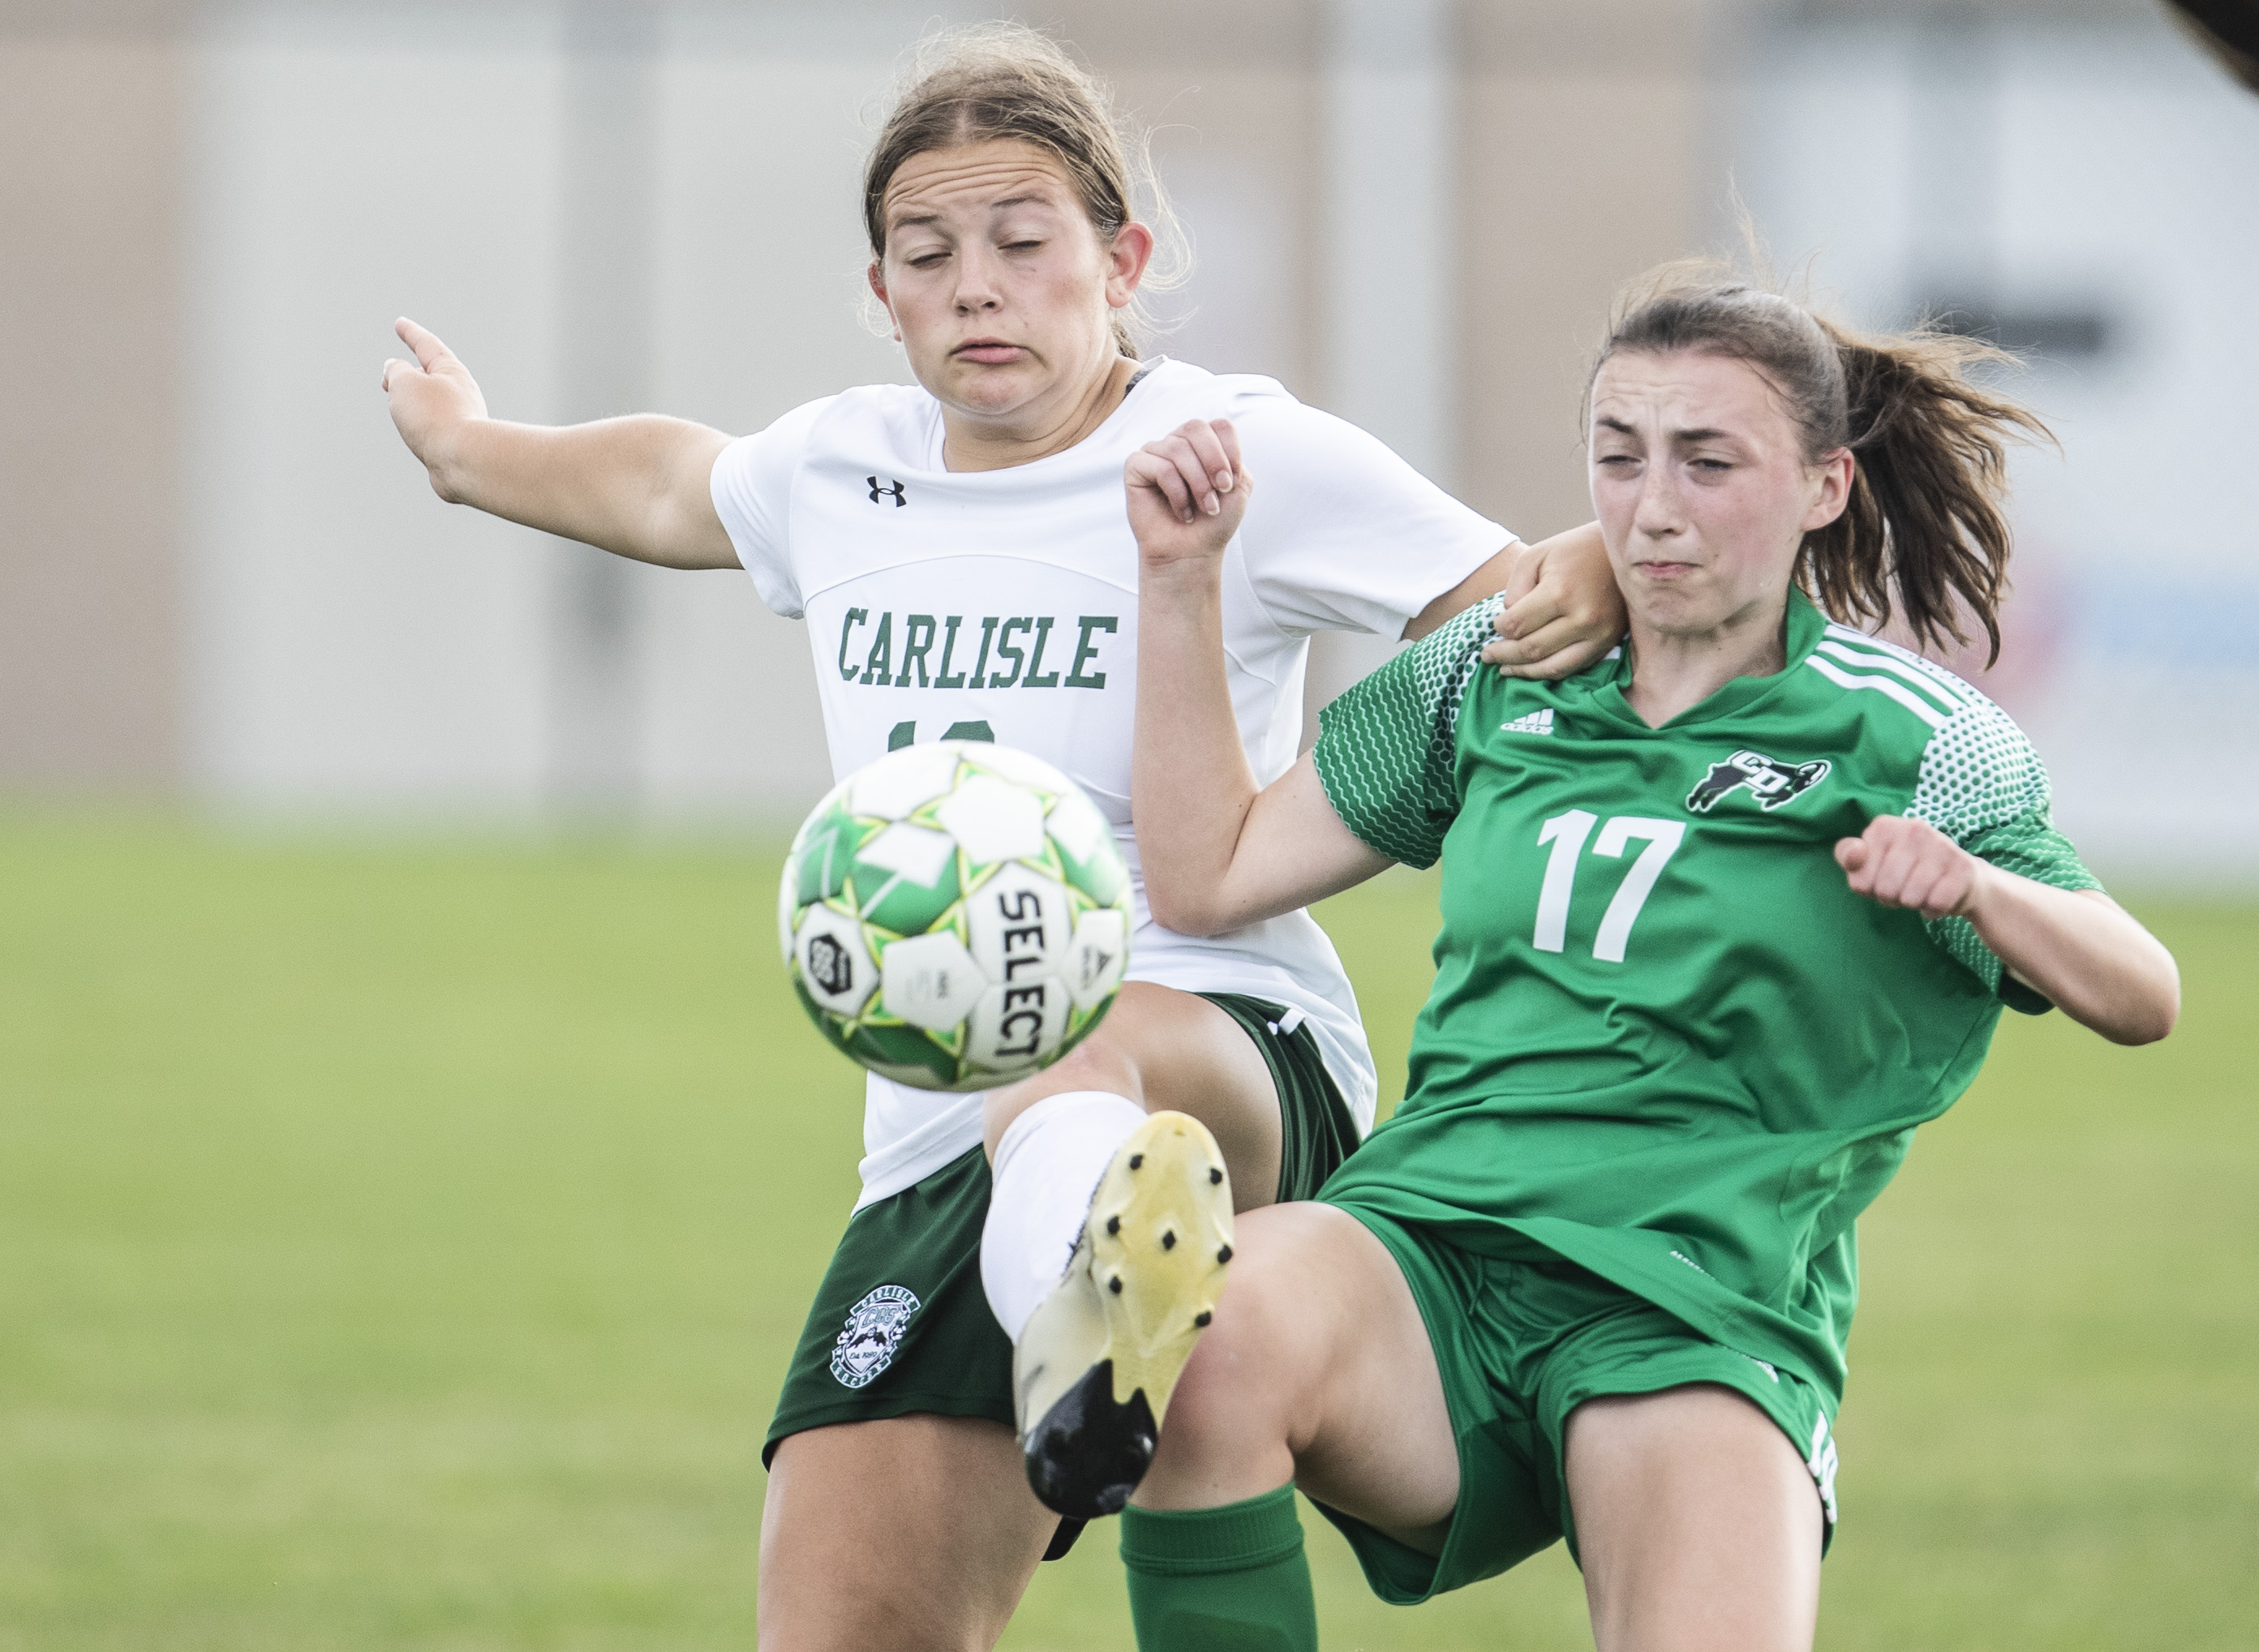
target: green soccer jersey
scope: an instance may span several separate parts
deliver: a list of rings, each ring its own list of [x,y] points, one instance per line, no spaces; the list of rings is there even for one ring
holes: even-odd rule
[[[1654,1302],[1730,1349],[1799,1373],[1840,1398],[1856,1283],[1854,1222],[1901,1163],[1914,1127],[1952,1104],[1980,1066],[2002,1004],[2044,1009],[1958,918],[1933,923],[1853,895],[1830,850],[1885,813],[1921,817],[1994,865],[2068,890],[2099,887],[2049,821],[2049,782],[2035,753],[2004,711],[1949,672],[1824,617],[1792,593],[1782,672],[1737,679],[1658,730],[1627,701],[1629,662],[1621,652],[1558,684],[1507,679],[1479,661],[1497,600],[1470,609],[1327,707],[1315,760],[1334,808],[1360,839],[1402,863],[1444,862],[1436,983],[1415,1031],[1406,1101],[1328,1184],[1324,1198],[1439,1230],[1465,1250],[1512,1260],[1564,1257]]]

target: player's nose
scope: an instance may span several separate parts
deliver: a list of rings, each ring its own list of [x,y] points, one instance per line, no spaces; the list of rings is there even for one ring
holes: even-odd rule
[[[959,315],[994,310],[1001,306],[1000,289],[992,260],[981,250],[969,250],[958,260],[955,307]]]
[[[1634,519],[1635,530],[1650,538],[1666,538],[1684,530],[1685,516],[1678,491],[1665,466],[1649,465],[1643,476]]]

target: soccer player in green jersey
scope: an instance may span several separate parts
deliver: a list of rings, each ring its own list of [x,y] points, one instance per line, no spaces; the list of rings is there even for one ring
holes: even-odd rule
[[[1632,628],[1620,652],[1556,684],[1483,668],[1495,601],[1472,608],[1329,706],[1314,753],[1258,793],[1234,730],[1218,623],[1220,556],[1234,523],[1190,509],[1170,438],[1130,461],[1130,510],[1142,555],[1136,815],[1155,914],[1172,928],[1213,934],[1304,905],[1398,863],[1444,865],[1436,982],[1416,1029],[1406,1101],[1309,1202],[1244,1214],[1222,1302],[1165,1408],[1158,1454],[1122,1523],[1140,1646],[1177,1652],[1315,1647],[1315,1619],[1290,1488],[1300,1485],[1350,1537],[1377,1592],[1403,1604],[1497,1573],[1566,1535],[1583,1568],[1600,1648],[1808,1648],[1822,1552],[1835,1517],[1833,1429],[1856,1286],[1854,1221],[1897,1171],[1915,1127],[1949,1107],[1975,1075],[2002,1007],[2064,1012],[2120,1043],[2163,1037],[2178,1010],[2171,957],[2105,894],[2050,821],[2045,773],[2012,720],[1950,672],[1841,622],[1902,616],[1918,639],[1937,641],[1970,614],[1993,637],[2008,540],[1999,507],[2003,438],[2037,422],[1962,376],[1978,345],[1935,336],[1863,339],[1751,287],[1678,277],[1660,282],[1616,322],[1591,386],[1591,487]],[[1103,1288],[1153,1302],[1133,1252]]]

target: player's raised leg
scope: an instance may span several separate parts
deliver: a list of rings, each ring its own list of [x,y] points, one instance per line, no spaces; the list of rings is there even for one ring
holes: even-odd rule
[[[1030,1482],[1051,1506],[1083,1520],[1118,1510],[1143,1471],[1183,1362],[1212,1315],[1231,1254],[1233,1211],[1310,1193],[1355,1137],[1321,1064],[1297,1064],[1279,1028],[1293,1018],[1243,1020],[1219,1002],[1148,983],[1130,983],[1100,1031],[1051,1070],[991,1098],[987,1122],[995,1178],[982,1247],[982,1280],[1000,1322],[1014,1339],[1015,1400]]]
[[[988,1419],[916,1413],[809,1429],[781,1441],[772,1461],[761,1532],[758,1618],[761,1652],[985,1652],[999,1637],[1060,1522],[1029,1492],[1011,1429]]]

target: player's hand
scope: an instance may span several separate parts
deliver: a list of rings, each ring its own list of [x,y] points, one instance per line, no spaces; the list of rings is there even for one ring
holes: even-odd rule
[[[437,336],[403,317],[396,323],[396,333],[414,353],[414,360],[387,360],[381,380],[394,422],[406,445],[427,467],[434,489],[444,498],[454,498],[446,480],[450,441],[465,424],[488,417],[483,397],[470,373]]]
[[[1927,920],[1970,915],[1989,867],[1927,822],[1903,816],[1878,815],[1860,837],[1840,839],[1833,850],[1853,892],[1885,906],[1913,909]]]
[[[1176,564],[1212,561],[1219,557],[1244,520],[1252,483],[1241,457],[1236,432],[1229,420],[1194,420],[1131,455],[1125,466],[1129,517],[1145,568],[1157,571]]]
[[[1620,641],[1626,627],[1626,609],[1596,523],[1532,546],[1521,546],[1504,592],[1506,602],[1493,622],[1497,636],[1484,648],[1483,659],[1510,676],[1556,680],[1588,666]]]

